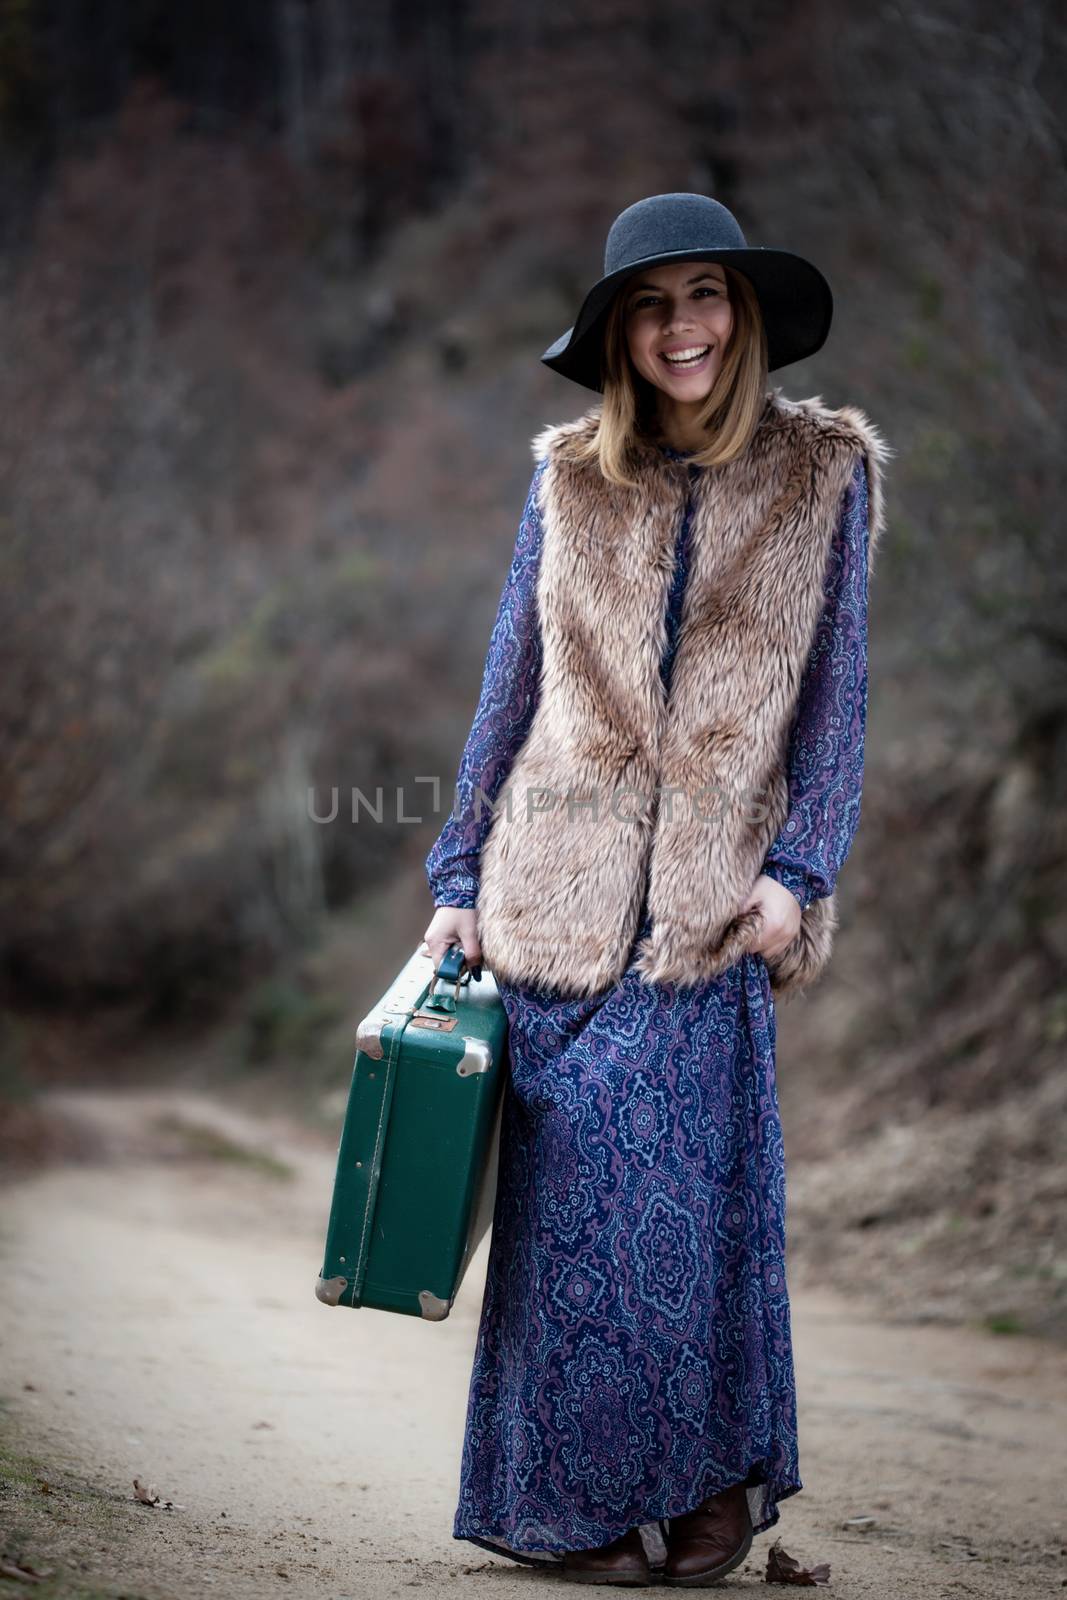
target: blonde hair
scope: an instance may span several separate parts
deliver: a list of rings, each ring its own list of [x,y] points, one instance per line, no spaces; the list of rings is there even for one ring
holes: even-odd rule
[[[715,381],[699,418],[710,437],[706,446],[692,455],[691,463],[704,467],[723,465],[745,452],[762,415],[768,393],[768,359],[765,329],[755,289],[745,276],[722,263],[735,323]],[[621,285],[608,311],[602,346],[603,403],[596,433],[587,442],[573,446],[574,460],[596,460],[604,477],[617,484],[636,486],[626,469],[632,448],[655,426],[654,387],[633,368],[626,337],[626,284]]]

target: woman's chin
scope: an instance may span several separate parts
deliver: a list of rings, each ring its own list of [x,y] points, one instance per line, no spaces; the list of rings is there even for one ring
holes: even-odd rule
[[[703,363],[691,372],[674,372],[667,368],[661,358],[655,358],[652,367],[643,374],[660,392],[677,401],[688,404],[697,404],[707,399],[719,373],[721,361],[717,359],[713,362],[706,357]]]
[[[690,404],[703,403],[709,396],[715,380],[715,375],[696,374],[691,377],[666,375],[655,379],[655,385],[662,393],[679,402]]]

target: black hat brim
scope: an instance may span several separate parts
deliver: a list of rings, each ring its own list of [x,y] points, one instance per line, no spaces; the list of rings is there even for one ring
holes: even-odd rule
[[[605,318],[620,284],[644,269],[687,260],[705,260],[729,265],[751,281],[759,302],[768,343],[768,370],[775,370],[814,354],[826,342],[833,316],[833,295],[827,279],[812,263],[792,252],[759,247],[716,250],[700,248],[657,254],[631,263],[599,280],[587,294],[575,323],[542,354],[542,364],[595,392],[602,392],[601,358]]]

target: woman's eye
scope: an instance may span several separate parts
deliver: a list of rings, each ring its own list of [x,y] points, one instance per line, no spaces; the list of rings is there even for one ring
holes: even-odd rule
[[[658,296],[646,295],[635,301],[632,310],[641,310],[646,304],[656,303]],[[705,285],[695,290],[693,294],[707,294],[722,295],[721,287]]]

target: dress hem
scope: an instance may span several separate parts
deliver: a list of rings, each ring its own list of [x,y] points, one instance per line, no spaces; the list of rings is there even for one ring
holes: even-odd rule
[[[492,1553],[526,1565],[541,1566],[557,1564],[573,1549],[584,1549],[588,1546],[535,1547],[525,1551],[496,1541],[490,1533],[461,1532],[454,1528],[453,1538],[458,1541],[469,1542]],[[776,1526],[780,1519],[779,1503],[804,1490],[803,1483],[798,1479],[785,1482],[781,1487],[775,1489],[771,1503],[771,1514],[757,1521],[753,1518],[753,1536],[759,1535]],[[606,1529],[602,1543],[608,1543],[633,1527],[658,1529],[659,1538],[665,1546],[669,1517],[665,1515],[644,1515],[613,1532]],[[736,1482],[743,1484],[750,1493],[765,1488],[765,1483],[750,1484],[746,1478]],[[707,1491],[696,1500],[693,1509],[718,1490]],[[663,1565],[649,1562],[653,1573]],[[722,1485],[723,1490],[736,1485]],[[676,1516],[686,1515],[679,1511]]]

